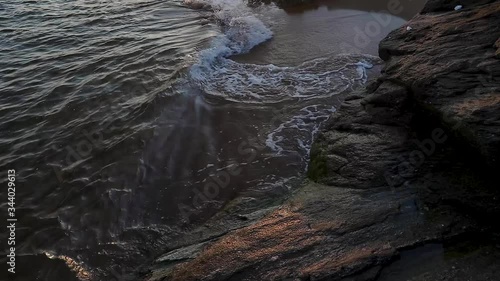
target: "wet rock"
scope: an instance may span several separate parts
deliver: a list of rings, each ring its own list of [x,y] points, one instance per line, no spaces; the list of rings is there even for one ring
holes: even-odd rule
[[[308,182],[282,204],[256,216],[249,215],[246,224],[200,242],[187,242],[165,255],[180,262],[168,267],[154,267],[146,280],[339,280],[362,281],[375,280],[392,268],[384,268],[400,256],[405,263],[407,250],[431,243],[445,244],[449,241],[475,234],[493,231],[499,226],[488,217],[499,217],[498,192],[494,175],[486,169],[481,169],[461,148],[466,146],[492,169],[497,168],[500,145],[500,101],[498,87],[500,71],[498,60],[500,25],[500,1],[458,1],[430,0],[421,15],[409,22],[413,28],[410,35],[403,27],[393,32],[380,45],[380,56],[387,62],[381,77],[367,87],[367,93],[355,93],[346,98],[338,112],[333,115],[313,145],[308,175],[312,182]],[[498,242],[491,243],[461,255],[450,255],[444,264],[430,263],[419,272],[406,271],[401,280],[475,280],[479,273],[481,280],[496,280],[500,258],[495,247]],[[466,8],[458,12],[452,9],[460,4]],[[239,221],[239,215],[231,215]]]
[[[439,0],[429,0],[426,4],[422,11],[422,13],[444,12],[453,11],[455,7],[461,5],[465,7],[473,7],[477,5],[480,5],[495,2],[494,0]]]
[[[281,206],[250,225],[237,229],[210,241],[197,253],[195,258],[176,265],[168,270],[164,268],[152,272],[150,280],[373,280],[384,266],[398,256],[400,250],[419,245],[423,243],[442,240],[478,229],[477,223],[466,215],[456,211],[455,206],[432,201],[440,198],[435,192],[428,191],[429,186],[453,187],[456,174],[467,174],[467,169],[459,167],[452,173],[446,173],[448,166],[437,166],[435,161],[441,161],[440,156],[419,168],[424,173],[431,169],[437,175],[427,179],[418,174],[407,177],[408,185],[391,187],[385,178],[387,174],[398,176],[398,170],[391,170],[399,164],[399,156],[410,154],[415,147],[411,140],[413,135],[407,126],[412,113],[402,113],[407,107],[404,100],[396,97],[403,97],[404,88],[385,82],[378,86],[382,91],[364,99],[360,98],[349,99],[330,122],[316,143],[316,149],[325,157],[326,175],[319,175],[317,180],[323,183],[308,183]],[[400,106],[401,111],[384,111],[379,108],[391,109]],[[190,252],[190,246],[181,248],[180,252]],[[426,212],[422,206],[430,206]],[[388,117],[392,113],[393,120]]]
[[[500,62],[498,58],[498,43],[500,31],[500,1],[439,1],[429,1],[424,12],[450,10],[459,2],[468,8],[458,12],[453,12],[426,14],[417,16],[410,22],[415,29],[410,37],[402,28],[394,31],[380,43],[380,57],[388,62],[381,80],[386,80],[402,85],[408,89],[414,103],[418,105],[428,114],[434,115],[451,133],[475,150],[490,167],[498,168],[500,159]]]
[[[437,220],[435,224],[429,225],[422,224],[424,216],[416,212],[398,210],[396,203],[414,197],[411,192],[394,193],[389,190],[366,191],[343,188],[336,188],[312,183],[306,186],[287,203],[258,222],[225,235],[205,248],[194,260],[179,265],[163,277],[167,280],[283,280],[288,278],[292,280],[319,280],[323,278],[339,279],[361,273],[368,275],[377,274],[372,268],[388,262],[397,254],[397,249],[419,242],[418,235],[425,232],[426,239],[438,239],[441,235],[442,229],[452,227],[449,220]],[[405,230],[401,234],[397,230],[404,226]],[[363,273],[366,269],[373,274]],[[368,279],[348,279],[352,280],[370,280]],[[459,224],[466,222],[453,221]]]
[[[155,260],[156,263],[175,262],[191,259],[195,258],[197,253],[204,247],[207,242],[203,242],[201,243],[195,244],[180,248],[165,254],[161,256]]]

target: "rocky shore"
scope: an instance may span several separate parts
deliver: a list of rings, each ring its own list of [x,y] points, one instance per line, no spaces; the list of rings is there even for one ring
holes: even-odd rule
[[[497,280],[500,275],[500,245],[499,241],[500,192],[496,175],[500,168],[500,1],[466,1],[430,0],[421,13],[404,26],[394,31],[380,43],[380,57],[386,62],[381,76],[367,86],[366,90],[347,96],[339,111],[332,116],[313,146],[307,183],[284,201],[269,198],[265,209],[245,208],[245,199],[240,199],[202,228],[178,241],[168,252],[156,259],[145,280],[353,280]]]

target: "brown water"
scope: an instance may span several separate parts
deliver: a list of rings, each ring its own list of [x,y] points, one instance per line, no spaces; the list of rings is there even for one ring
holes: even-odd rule
[[[369,54],[378,56],[378,43],[391,31],[401,26],[423,8],[426,1],[422,0],[402,1],[391,0],[384,1],[336,0],[334,1],[314,1],[308,4],[290,8],[286,10],[277,10],[267,15],[267,22],[275,33],[273,39],[261,44],[248,53],[236,56],[236,61],[265,64],[270,63],[280,65],[295,65],[307,60],[319,57],[330,56],[346,53]]]
[[[363,86],[370,74],[370,68],[380,62],[375,56],[377,43],[392,29],[404,23],[404,19],[381,12],[369,13],[367,6],[320,5],[286,12],[273,6],[250,8],[236,0],[210,1],[211,9],[193,11],[191,2],[148,0],[94,1],[55,1],[3,1],[0,5],[0,115],[0,167],[17,171],[16,205],[18,222],[16,251],[19,280],[88,280],[135,279],[122,271],[147,262],[169,244],[169,238],[183,233],[213,215],[231,199],[248,190],[285,194],[301,180],[307,167],[309,148],[321,124],[335,110],[336,96]],[[383,16],[388,24],[367,32],[366,25]]]

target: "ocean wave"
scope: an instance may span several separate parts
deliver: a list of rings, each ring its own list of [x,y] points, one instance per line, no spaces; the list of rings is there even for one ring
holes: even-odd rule
[[[375,56],[360,54],[338,54],[306,61],[297,66],[260,65],[247,63],[240,63],[231,59],[231,56],[248,52],[254,47],[272,38],[273,33],[259,17],[266,18],[259,11],[248,7],[246,2],[241,0],[186,0],[185,4],[193,8],[209,10],[221,27],[223,33],[212,40],[210,47],[200,52],[197,60],[190,69],[190,80],[200,88],[205,95],[218,97],[228,101],[243,104],[272,105],[295,104],[289,111],[286,118],[276,127],[268,128],[267,137],[264,141],[265,145],[273,151],[276,156],[299,152],[306,162],[314,136],[322,124],[335,110],[331,97],[357,88],[365,84],[368,78],[367,71],[381,60]]]
[[[209,48],[203,50],[198,54],[196,62],[190,68],[190,79],[202,89],[208,95],[221,97],[230,101],[242,103],[277,103],[289,99],[313,99],[329,97],[351,89],[355,86],[366,82],[367,76],[366,71],[380,60],[376,57],[368,55],[350,54],[343,54],[311,60],[293,67],[239,63],[228,57],[248,52],[254,47],[272,38],[273,33],[246,2],[241,0],[185,0],[185,4],[194,8],[201,8],[211,11],[221,26],[222,34],[213,39]]]
[[[207,9],[213,12],[213,16],[221,26],[223,33],[215,38],[213,40],[209,48],[200,52],[198,56],[198,62],[193,65],[190,71],[191,77],[195,80],[202,83],[208,81],[207,73],[221,68],[219,66],[224,64],[227,57],[248,52],[254,47],[272,38],[273,34],[271,30],[260,20],[254,15],[251,9],[247,5],[245,1],[239,0],[186,0],[184,3],[190,7]]]

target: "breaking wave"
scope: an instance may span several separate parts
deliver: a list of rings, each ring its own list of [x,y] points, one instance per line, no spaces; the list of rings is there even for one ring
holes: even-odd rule
[[[294,67],[283,67],[272,65],[260,65],[239,63],[231,60],[230,56],[248,52],[254,47],[272,38],[272,31],[255,15],[253,10],[242,0],[186,0],[185,3],[191,7],[208,9],[212,11],[216,20],[221,25],[223,33],[214,39],[209,48],[201,51],[198,55],[197,62],[190,68],[190,78],[204,90],[208,95],[221,96],[230,101],[252,103],[275,103],[291,98],[312,99],[330,97],[351,88],[357,84],[366,82],[367,77],[366,72],[379,59],[369,55],[338,54],[338,56],[315,59]]]
[[[290,109],[288,118],[275,128],[271,127],[264,144],[278,155],[288,152],[302,151],[302,156],[307,158],[313,140],[321,125],[335,110],[330,97],[361,87],[367,80],[367,70],[379,62],[379,58],[370,55],[356,54],[342,54],[310,60],[296,66],[261,65],[235,62],[231,56],[248,52],[254,47],[272,38],[273,33],[259,18],[258,10],[252,9],[243,0],[184,0],[189,7],[211,11],[215,20],[220,24],[223,33],[212,40],[210,47],[200,52],[196,61],[190,70],[190,80],[201,88],[205,94],[221,98],[230,102],[264,105],[283,104],[289,102],[302,105]]]
[[[272,38],[273,33],[263,22],[256,17],[244,1],[240,0],[185,0],[185,4],[194,8],[201,8],[212,11],[214,19],[219,23],[222,28],[223,33],[215,38],[212,42],[210,47],[200,52],[198,56],[198,62],[192,66],[190,73],[193,78],[200,82],[206,82],[206,73],[219,69],[225,63],[228,56],[244,53],[249,51],[254,47]]]

